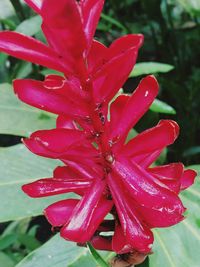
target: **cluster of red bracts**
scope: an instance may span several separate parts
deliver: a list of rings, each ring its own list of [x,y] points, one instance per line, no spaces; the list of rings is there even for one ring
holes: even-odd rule
[[[30,138],[24,140],[24,144],[34,153],[40,156],[61,160],[65,165],[56,168],[52,178],[45,178],[24,186],[22,190],[32,197],[45,197],[53,195],[74,192],[79,198],[62,200],[46,208],[45,215],[52,226],[60,228],[61,237],[82,244],[89,241],[98,249],[112,250],[120,254],[136,251],[146,254],[150,253],[153,241],[153,235],[151,229],[157,227],[167,227],[182,221],[185,209],[178,195],[180,191],[185,189],[193,183],[196,173],[192,170],[184,170],[183,163],[173,163],[168,165],[152,167],[152,163],[157,159],[165,147],[173,143],[179,134],[179,128],[175,121],[167,120],[162,120],[154,127],[139,134],[126,144],[126,140],[129,132],[149,108],[158,93],[158,85],[156,79],[152,76],[148,76],[142,80],[132,95],[123,94],[112,100],[127,79],[136,61],[138,51],[143,42],[143,35],[131,34],[118,39],[108,48],[93,38],[103,5],[104,0],[24,0],[43,18],[42,29],[49,45],[15,32],[0,32],[0,50],[16,57],[62,72],[64,76],[52,75],[47,76],[44,81],[26,80],[14,80],[14,91],[22,101],[30,105],[58,115],[56,128],[51,130],[44,130],[33,133]],[[113,219],[105,218],[109,213]]]

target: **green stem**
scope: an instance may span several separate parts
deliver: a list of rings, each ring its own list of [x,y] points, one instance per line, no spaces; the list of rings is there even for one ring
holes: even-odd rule
[[[101,256],[94,248],[88,241],[87,246],[90,252],[94,259],[100,267],[110,267],[110,266]]]
[[[10,0],[11,3],[14,8],[17,15],[20,21],[22,21],[26,18],[25,15],[23,8],[20,2],[20,0]]]

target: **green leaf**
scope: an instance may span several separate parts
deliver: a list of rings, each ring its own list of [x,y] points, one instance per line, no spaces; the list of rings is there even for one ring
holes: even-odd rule
[[[14,10],[9,0],[3,0],[3,1],[1,0],[0,3],[0,20],[4,19],[13,15],[14,14]]]
[[[15,31],[30,36],[32,36],[36,34],[40,31],[42,21],[40,16],[36,16],[32,17],[23,21],[23,22],[18,25]]]
[[[199,267],[199,259],[200,237],[200,221],[199,217],[200,211],[200,192],[199,190],[200,186],[199,177],[198,177],[194,186],[182,193],[182,199],[184,204],[188,209],[186,215],[186,219],[181,223],[175,226],[171,227],[167,229],[160,229],[155,231],[155,243],[153,247],[154,254],[149,257],[150,261],[150,267],[160,267],[158,266],[167,267]],[[197,169],[200,170],[200,165],[198,165]]]
[[[118,20],[113,19],[113,17],[111,17],[103,13],[101,14],[101,18],[107,22],[108,22],[117,27],[125,32],[127,32],[127,30],[125,26],[121,24]]]
[[[183,156],[186,157],[193,156],[200,153],[200,146],[194,146],[196,147],[192,147],[188,149],[185,151],[184,150]]]
[[[176,110],[172,107],[166,103],[157,99],[155,99],[150,108],[151,111],[158,113],[172,114],[176,114]]]
[[[40,243],[36,238],[27,234],[19,234],[18,237],[19,242],[23,245],[29,250],[31,251],[36,249],[36,248],[40,247],[41,244]]]
[[[17,79],[19,79],[26,78],[32,71],[32,64],[29,62],[21,61],[18,63],[18,67],[14,77]]]
[[[0,133],[5,134],[17,135],[22,136],[29,136],[33,132],[40,129],[46,129],[55,128],[55,118],[52,114],[45,112],[41,111],[38,109],[27,106],[29,105],[24,104],[19,100],[17,98],[13,91],[12,86],[8,84],[1,84],[0,87]]]
[[[87,249],[85,248],[78,247],[75,243],[71,242],[68,242],[60,237],[61,236],[57,235],[56,236],[46,243],[43,246],[31,253],[26,257],[18,264],[17,263],[16,267],[39,267],[43,266],[48,267],[67,267],[72,265],[74,267],[74,263],[87,253]],[[88,261],[88,263],[87,267],[91,266]],[[78,265],[82,267],[82,264]]]
[[[15,265],[15,264],[11,259],[6,253],[0,252],[0,266],[3,267],[14,267]]]
[[[155,62],[140,62],[142,63],[137,63],[131,73],[129,77],[135,77],[143,75],[153,74],[160,73],[166,73],[174,69],[174,66],[167,64]]]
[[[65,194],[58,196],[45,198],[33,199],[27,196],[22,192],[21,187],[22,185],[30,182],[37,179],[47,177],[52,177],[52,171],[57,165],[61,165],[55,160],[51,160],[39,157],[35,155],[30,152],[22,145],[17,145],[12,147],[6,148],[0,148],[0,160],[1,164],[0,173],[0,199],[1,207],[0,218],[0,222],[3,222],[13,220],[17,220],[28,217],[39,215],[43,213],[43,209],[52,203],[61,199],[68,198],[72,194]]]
[[[175,2],[177,2],[189,13],[194,16],[196,16],[200,14],[200,1],[198,0],[175,0]]]
[[[54,76],[54,74],[57,75],[63,76],[63,73],[59,72],[55,70],[48,69],[44,68],[41,72],[41,74],[43,74],[45,76],[53,74]]]
[[[17,235],[15,234],[11,234],[1,237],[0,238],[0,250],[3,250],[7,248],[14,243],[17,239]]]
[[[131,129],[128,134],[126,141],[127,144],[131,139],[132,139],[138,135],[137,131],[135,129]]]
[[[81,267],[79,266],[84,267],[96,267],[96,264],[91,255],[86,254],[82,256],[74,262],[67,267]]]
[[[87,243],[87,246],[94,259],[100,267],[110,267],[110,266],[102,257],[94,248],[90,243]]]

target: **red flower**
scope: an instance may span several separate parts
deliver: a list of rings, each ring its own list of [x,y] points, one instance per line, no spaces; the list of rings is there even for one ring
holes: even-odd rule
[[[171,226],[183,220],[183,214],[185,210],[178,194],[193,183],[196,173],[192,170],[184,170],[183,163],[176,163],[152,168],[152,163],[158,158],[164,148],[174,142],[179,133],[179,128],[175,121],[167,120],[160,121],[157,126],[141,133],[127,143],[126,139],[129,132],[149,108],[158,93],[158,85],[156,79],[152,76],[148,76],[142,80],[132,95],[120,95],[111,103],[113,98],[126,80],[135,63],[138,51],[143,41],[142,35],[128,35],[118,39],[108,48],[93,39],[95,30],[103,4],[103,0],[83,0],[78,2],[74,0],[62,0],[55,5],[55,0],[25,0],[43,19],[42,29],[49,44],[48,46],[34,39],[12,32],[0,32],[0,49],[13,56],[63,72],[65,76],[51,75],[47,76],[43,82],[31,80],[14,80],[14,86],[15,92],[22,101],[33,106],[58,115],[56,129],[34,132],[30,138],[24,140],[25,145],[34,153],[41,156],[61,160],[65,165],[56,168],[52,178],[43,179],[23,186],[23,190],[31,197],[43,197],[71,192],[76,193],[80,198],[63,200],[53,204],[45,209],[45,216],[54,227],[61,227],[61,236],[66,239],[81,243],[89,241],[98,249],[114,250],[118,253],[125,253],[136,250],[142,253],[150,253],[153,241],[152,228]],[[101,232],[115,232],[110,236],[103,236]],[[114,219],[104,219],[109,212]]]

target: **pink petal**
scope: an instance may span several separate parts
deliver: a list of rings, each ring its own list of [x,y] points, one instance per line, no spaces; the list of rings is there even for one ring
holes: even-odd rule
[[[32,134],[29,139],[24,139],[23,141],[24,143],[28,148],[30,150],[34,153],[43,156],[48,157],[57,158],[66,152],[67,153],[70,147],[74,144],[78,142],[80,142],[84,140],[84,133],[80,131],[76,130],[62,129],[53,129],[51,130],[46,130],[38,131]]]
[[[90,46],[91,43],[96,30],[96,29],[100,16],[104,4],[104,0],[81,0],[80,3],[81,11],[82,9],[83,21],[84,31],[88,42],[88,46]]]
[[[168,189],[164,184],[157,180],[145,170],[143,169],[133,162],[131,163],[126,159],[121,157],[119,161],[114,161],[113,168],[116,174],[120,176],[125,188],[129,193],[132,198],[141,206],[140,209],[142,215],[149,224],[149,225],[154,226],[161,227],[170,226],[179,222],[183,219],[183,215],[182,215],[185,210],[181,201],[177,195]],[[157,216],[154,215],[157,214]]]
[[[47,68],[54,69],[61,72],[65,72],[67,68],[67,65],[64,66],[64,63],[54,51],[50,48],[41,42],[35,39],[16,32],[2,31],[4,32],[0,32],[0,51],[1,51],[10,55],[17,58],[24,60],[47,67]]]
[[[77,193],[84,192],[84,190],[88,189],[91,184],[89,181],[84,181],[81,179],[71,179],[65,180],[56,178],[45,178],[47,179],[42,179],[22,186],[23,191],[29,196],[35,198],[37,198],[49,196],[66,193],[71,192]]]
[[[75,117],[85,116],[87,115],[87,111],[83,110],[82,106],[76,106],[65,97],[64,97],[57,92],[57,90],[49,89],[45,87],[44,86],[43,82],[36,81],[32,80],[15,80],[13,84],[15,92],[20,100],[30,105],[41,109],[50,112],[57,114],[61,114],[69,116],[69,115]]]
[[[195,177],[197,176],[197,172],[193,170],[189,169],[187,170],[185,170],[182,177],[181,178],[181,190],[184,190],[191,186],[194,182]]]
[[[51,225],[55,227],[59,227],[63,225],[68,221],[71,216],[74,209],[77,204],[78,204],[79,200],[73,199],[69,199],[65,200],[62,200],[58,202],[54,203],[46,208],[44,211],[45,216]]]
[[[176,139],[179,133],[179,128],[176,122],[171,120],[161,120],[157,126],[147,130],[138,135],[128,142],[128,143],[124,148],[122,153],[125,155],[130,157],[134,159],[134,156],[138,156],[137,155],[149,153],[149,154],[158,150],[162,150],[165,147],[173,143]]]
[[[61,236],[66,239],[76,242],[84,243],[90,240],[96,230],[104,218],[110,210],[112,206],[112,201],[106,200],[101,197],[105,188],[105,182],[101,180],[97,180],[86,193],[85,195],[76,207],[70,219],[70,222],[62,228],[61,232]]]
[[[131,247],[138,251],[148,253],[151,249],[151,248],[153,241],[153,235],[149,228],[142,224],[141,219],[133,205],[131,211],[128,207],[128,203],[124,200],[123,193],[120,186],[118,186],[118,185],[113,177],[114,176],[108,176],[108,179],[109,187],[111,191],[117,210],[120,221],[123,231],[125,237],[125,241],[123,240],[124,236],[120,242],[119,246],[115,245],[115,249],[121,251],[126,251],[126,249],[130,250],[130,246]],[[125,243],[128,244],[128,247],[124,246]],[[118,237],[117,235],[115,238]]]
[[[40,13],[42,5],[42,4],[44,0],[24,0],[36,13]]]
[[[110,139],[114,140],[118,140],[121,139],[121,142],[124,141],[130,129],[135,126],[135,125],[148,109],[154,100],[156,96],[158,93],[158,84],[154,76],[148,76],[142,80],[137,88],[134,92],[129,100],[125,106],[123,110],[121,110],[121,116],[120,116],[117,124],[116,125],[112,124],[111,126],[110,133]]]

